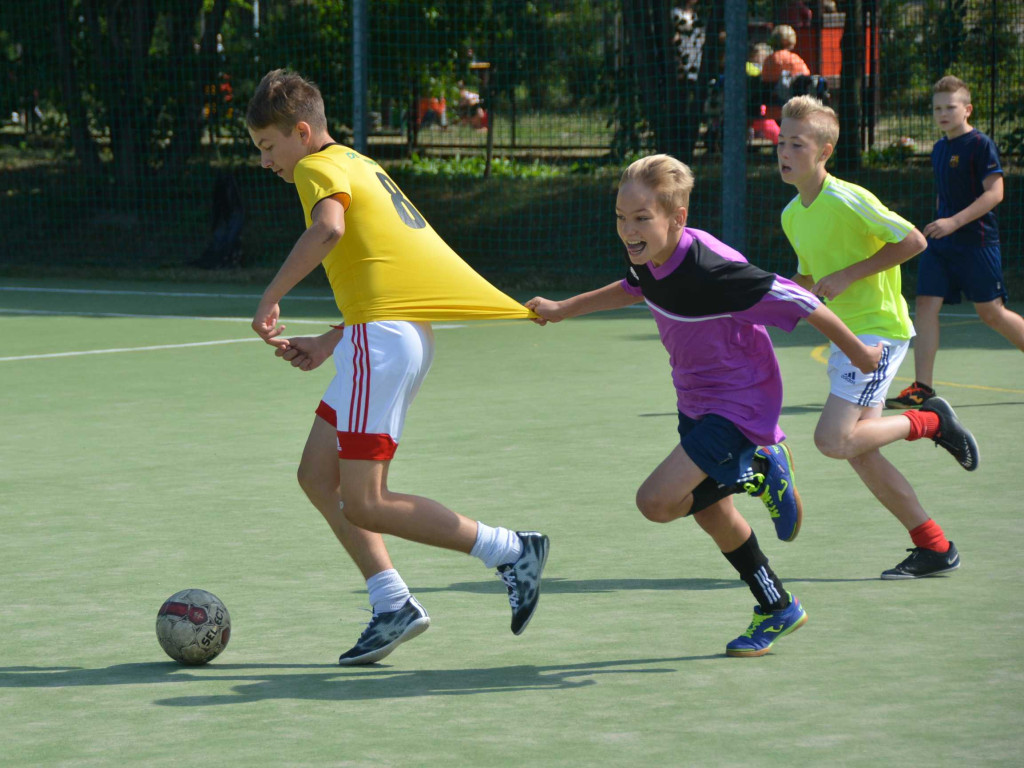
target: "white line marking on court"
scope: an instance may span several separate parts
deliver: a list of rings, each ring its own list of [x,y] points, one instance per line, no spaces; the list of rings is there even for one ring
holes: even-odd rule
[[[183,298],[217,298],[260,299],[263,295],[251,294],[187,292],[145,291],[102,289],[74,289],[9,286],[0,286],[0,291],[69,294],[82,294],[138,296],[153,296]],[[317,296],[289,295],[287,300],[322,301],[334,302],[334,296]]]
[[[234,322],[251,323],[252,318],[242,317],[227,317],[147,314],[102,312],[83,312],[56,310],[35,310],[0,308],[0,314],[48,316],[69,316],[111,318],[156,319],[168,319],[225,322]],[[287,319],[284,325],[293,324],[305,324],[328,325],[337,323],[337,318],[332,319]]]
[[[248,338],[125,348],[100,349],[15,356],[0,357],[0,362],[81,356],[88,355],[121,353],[208,346],[255,341],[261,341],[261,338]],[[0,314],[47,316],[57,315],[66,316],[190,320],[232,322],[249,324],[252,319],[240,317],[214,317],[167,315],[154,315],[115,313],[92,313],[39,310],[24,310],[0,308]],[[318,320],[290,319],[284,325],[330,325],[336,321],[330,319]],[[432,329],[443,330],[465,328],[465,324],[434,324]]]
[[[263,341],[259,338],[245,338],[211,341],[173,344],[125,348],[96,349],[71,352],[62,352],[20,356],[0,357],[0,362],[54,358],[71,357],[89,355],[122,353],[209,346],[246,342]]]

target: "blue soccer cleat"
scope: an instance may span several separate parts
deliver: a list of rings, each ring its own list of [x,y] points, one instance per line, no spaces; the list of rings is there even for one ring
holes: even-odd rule
[[[792,632],[804,625],[808,616],[797,598],[790,594],[790,604],[784,609],[764,612],[759,606],[755,606],[751,624],[743,634],[727,644],[726,655],[734,657],[753,657],[767,655],[775,640]]]
[[[748,483],[745,488],[749,494],[762,500],[769,512],[776,529],[777,536],[781,541],[792,542],[798,535],[802,521],[802,503],[795,483],[794,464],[788,446],[784,443],[763,447],[758,447],[755,451],[755,469],[758,464],[763,471],[758,473],[763,479],[760,483]]]

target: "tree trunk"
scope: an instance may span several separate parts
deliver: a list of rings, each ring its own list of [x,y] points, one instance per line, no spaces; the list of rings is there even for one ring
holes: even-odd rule
[[[65,104],[70,136],[75,155],[87,175],[94,178],[100,178],[101,166],[98,148],[89,131],[87,114],[83,100],[71,44],[68,0],[57,0],[54,26],[55,44],[61,78],[61,89]]]
[[[671,48],[671,27],[668,0],[623,0],[623,14],[630,57],[627,67],[632,68],[638,82],[642,108],[648,124],[654,134],[656,149],[688,161],[692,153],[692,146],[686,147],[683,138],[683,121],[700,117],[681,114],[681,89],[677,82],[674,54]]]
[[[181,0],[172,13],[171,60],[176,62],[175,70],[183,79],[178,99],[174,103],[174,119],[175,131],[169,142],[161,175],[173,177],[180,173],[189,159],[197,153],[200,145],[204,123],[203,111],[204,85],[217,83],[216,41],[224,22],[228,0],[218,0],[205,19],[204,34],[200,42],[198,58],[193,49],[193,32],[197,19],[203,8],[203,0]]]
[[[863,87],[866,58],[865,43],[866,45],[862,0],[842,0],[840,7],[845,14],[845,21],[841,46],[842,66],[840,80],[838,112],[840,123],[840,135],[836,152],[836,165],[839,172],[855,171],[861,167],[862,147],[861,131],[863,111]]]

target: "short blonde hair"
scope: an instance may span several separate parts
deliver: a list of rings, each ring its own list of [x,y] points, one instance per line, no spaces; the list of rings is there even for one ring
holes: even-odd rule
[[[267,73],[259,83],[247,109],[246,122],[249,129],[261,129],[272,125],[288,136],[298,122],[307,122],[314,131],[324,131],[327,127],[323,98],[317,85],[295,72],[283,69],[276,69]]]
[[[694,185],[694,175],[687,165],[667,154],[656,154],[639,159],[626,168],[620,177],[619,188],[630,182],[635,182],[644,186],[654,192],[658,202],[666,213],[671,215],[680,207],[688,208],[690,195]]]
[[[772,46],[775,50],[786,49],[791,49],[796,45],[797,39],[797,35],[795,29],[791,26],[784,23],[773,28],[769,39]]]
[[[944,93],[950,93],[959,98],[963,104],[971,104],[971,94],[967,85],[960,79],[954,76],[945,76],[936,82],[932,90],[933,94]]]
[[[812,137],[823,147],[826,143],[836,147],[839,135],[839,122],[835,111],[811,96],[803,95],[791,98],[784,104],[781,114],[782,119],[802,120],[809,124]]]

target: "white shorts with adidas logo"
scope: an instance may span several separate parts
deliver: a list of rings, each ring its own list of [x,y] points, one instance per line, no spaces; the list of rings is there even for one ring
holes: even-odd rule
[[[876,406],[884,403],[889,388],[896,376],[910,345],[910,340],[895,340],[872,334],[864,334],[857,337],[866,344],[873,347],[879,342],[883,343],[883,354],[878,368],[870,374],[865,374],[852,364],[848,357],[832,343],[828,365],[828,371],[830,382],[830,393],[845,400],[864,407]]]

